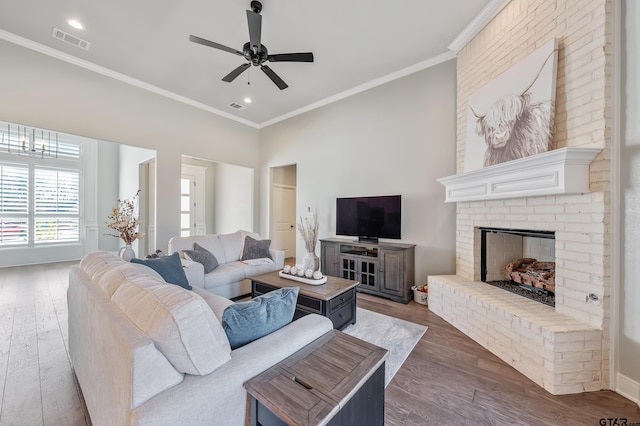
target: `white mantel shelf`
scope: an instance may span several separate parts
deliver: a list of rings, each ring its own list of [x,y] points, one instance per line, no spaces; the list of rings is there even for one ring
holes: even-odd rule
[[[589,192],[589,166],[597,154],[601,152],[601,148],[574,148],[566,147],[511,161],[461,174],[441,178],[437,180],[446,187],[446,202],[453,202],[519,198],[537,196],[584,193]]]

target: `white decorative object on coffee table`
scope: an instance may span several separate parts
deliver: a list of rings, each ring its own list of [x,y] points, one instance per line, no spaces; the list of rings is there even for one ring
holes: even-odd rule
[[[280,277],[312,285],[321,285],[326,283],[327,281],[327,277],[323,275],[320,279],[316,279],[310,278],[312,279],[301,277],[294,275],[288,274],[280,270],[279,275]]]

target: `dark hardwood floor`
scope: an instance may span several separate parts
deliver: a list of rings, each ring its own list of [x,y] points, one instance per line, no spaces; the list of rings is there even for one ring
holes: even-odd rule
[[[599,422],[603,418],[626,418],[628,424],[636,423],[640,426],[640,408],[634,403],[611,391],[603,391],[571,395],[555,396],[550,394],[422,305],[412,301],[406,305],[359,293],[357,306],[367,309],[428,326],[428,330],[416,346],[387,388],[385,393],[386,425],[572,425],[579,426],[614,424]]]
[[[600,418],[627,419],[627,424],[640,423],[640,407],[611,391],[561,396],[551,395],[421,305],[412,301],[406,305],[359,293],[357,306],[425,325],[429,328],[385,391],[386,425],[600,425]],[[84,411],[80,392],[74,381],[68,353],[66,289],[69,263],[0,269],[0,425],[88,425],[89,421]]]

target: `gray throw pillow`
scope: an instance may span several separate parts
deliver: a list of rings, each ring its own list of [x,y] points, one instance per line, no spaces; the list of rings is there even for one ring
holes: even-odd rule
[[[219,266],[217,259],[212,253],[197,243],[194,243],[194,250],[183,250],[183,252],[188,259],[203,264],[205,275],[212,271]]]
[[[245,260],[265,258],[271,258],[269,251],[271,240],[267,239],[263,240],[257,240],[247,235],[245,238],[243,250],[242,255],[240,260],[244,261]]]
[[[285,287],[254,298],[250,301],[234,303],[224,310],[221,320],[223,328],[227,336],[232,349],[238,348],[273,332],[290,323],[294,316],[299,289],[298,287]]]

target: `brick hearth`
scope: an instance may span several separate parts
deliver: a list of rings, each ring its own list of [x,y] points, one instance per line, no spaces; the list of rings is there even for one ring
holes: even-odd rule
[[[430,276],[429,281],[429,309],[440,316],[552,394],[561,394],[601,390],[602,330],[557,312],[552,308],[481,282],[469,281],[457,276]]]

